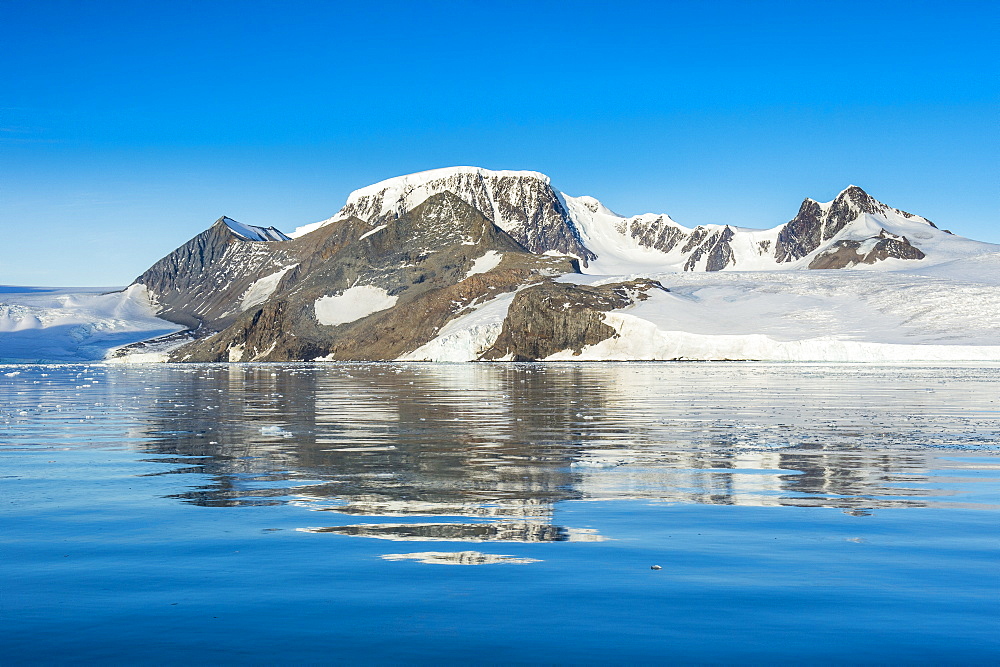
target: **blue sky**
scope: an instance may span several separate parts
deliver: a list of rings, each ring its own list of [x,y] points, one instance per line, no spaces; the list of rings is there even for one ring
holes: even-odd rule
[[[333,215],[351,190],[391,176],[457,164],[542,171],[567,194],[595,196],[620,213],[664,212],[685,225],[719,223],[768,228],[791,219],[804,197],[828,200],[851,182],[892,206],[920,214],[964,236],[1000,243],[1000,60],[996,43],[1000,4],[995,2],[438,2],[63,2],[0,0],[0,284],[122,285],[224,214],[243,222],[289,229]]]

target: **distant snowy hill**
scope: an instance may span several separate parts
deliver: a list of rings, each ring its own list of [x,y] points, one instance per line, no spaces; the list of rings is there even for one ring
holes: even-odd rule
[[[136,285],[124,290],[65,288],[31,288],[0,286],[0,363],[86,362],[103,360],[111,349],[151,338],[165,336],[184,328],[178,325],[155,317],[145,287]]]
[[[165,355],[176,361],[398,360],[747,359],[786,361],[1000,361],[1000,246],[969,240],[940,229],[926,219],[883,204],[853,185],[825,204],[805,198],[792,220],[761,231],[729,223],[684,227],[665,214],[618,215],[590,196],[569,196],[553,188],[548,177],[536,172],[454,167],[393,178],[353,192],[337,215],[286,234],[274,228],[245,225],[225,217],[145,271],[122,296],[101,298],[137,303],[135,333],[155,330],[152,314],[188,329],[150,342],[125,346],[109,353],[118,360],[147,360]],[[33,327],[15,298],[0,295],[8,332]],[[0,329],[0,357],[23,359],[25,335],[16,343]],[[95,304],[94,321],[109,320]]]

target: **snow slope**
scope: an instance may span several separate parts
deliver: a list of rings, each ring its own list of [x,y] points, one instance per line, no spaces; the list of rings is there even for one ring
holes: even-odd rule
[[[892,272],[828,270],[804,271],[634,273],[625,276],[563,275],[559,281],[596,285],[649,276],[671,291],[651,291],[646,300],[603,316],[618,335],[575,354],[570,350],[551,356],[549,360],[734,360],[863,362],[1000,360],[1000,253],[976,257],[971,267],[965,260]],[[449,323],[436,338],[403,359],[471,361],[496,339],[512,295],[504,295]]]
[[[621,216],[609,210],[593,197],[574,197],[562,195],[571,217],[585,244],[597,257],[584,268],[585,273],[597,275],[617,275],[643,271],[684,271],[693,249],[685,243],[701,230],[706,239],[730,229],[732,237],[728,244],[732,251],[732,262],[720,270],[729,271],[755,271],[806,269],[813,259],[841,241],[857,241],[870,244],[884,231],[894,236],[904,237],[927,255],[923,260],[905,260],[889,259],[874,265],[859,264],[851,268],[889,270],[907,268],[917,263],[924,266],[1000,251],[1000,246],[967,239],[936,228],[926,219],[877,203],[873,213],[855,209],[853,218],[839,232],[823,241],[816,249],[793,261],[779,262],[774,254],[785,225],[763,230],[729,225],[705,225],[692,229],[681,225],[667,215],[650,213],[629,217]],[[642,241],[673,234],[679,241],[667,253]],[[835,201],[816,203],[823,214],[828,214]],[[705,270],[705,260],[694,263],[694,270]],[[837,196],[842,199],[854,186],[850,186]]]
[[[180,326],[155,317],[144,286],[134,285],[124,290],[110,291],[99,288],[17,288],[0,286],[0,363],[37,362],[73,362],[103,360],[116,348],[127,344],[168,334],[180,330]]]
[[[511,303],[516,293],[510,292],[473,307],[444,326],[435,338],[415,350],[400,357],[399,361],[436,361],[459,362],[475,360],[495,343],[500,334]]]
[[[605,316],[605,322],[617,330],[618,336],[585,350],[577,359],[754,359],[774,361],[921,361],[1000,360],[1000,296],[996,276],[1000,276],[1000,253],[979,258],[984,278],[946,271],[906,272],[840,271],[654,274],[671,292],[651,294],[648,300]]]

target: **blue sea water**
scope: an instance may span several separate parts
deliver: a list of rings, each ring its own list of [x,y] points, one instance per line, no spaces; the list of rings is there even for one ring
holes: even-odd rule
[[[589,364],[99,365],[0,367],[0,653],[5,664],[202,664],[377,663],[546,664],[651,663],[724,664],[985,664],[1000,658],[1000,366],[893,366],[718,363]]]

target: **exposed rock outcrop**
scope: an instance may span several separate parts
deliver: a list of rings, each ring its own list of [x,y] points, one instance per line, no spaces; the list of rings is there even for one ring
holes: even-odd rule
[[[684,266],[685,271],[696,270],[698,264],[705,258],[705,271],[719,271],[735,263],[733,251],[730,243],[734,236],[732,229],[727,226],[721,231],[708,235],[703,233],[698,236],[697,243],[690,242],[684,248],[691,247],[690,254]],[[696,232],[703,231],[701,227]],[[696,238],[693,234],[692,241]]]
[[[625,233],[626,227],[629,234],[640,246],[655,249],[665,253],[671,252],[682,241],[688,237],[678,225],[666,216],[657,216],[654,220],[648,220],[632,219],[627,225],[623,222],[621,226],[621,233]]]
[[[481,356],[483,360],[535,361],[570,348],[577,354],[586,346],[595,344],[617,335],[615,330],[603,322],[605,312],[622,308],[647,298],[646,292],[653,289],[666,290],[657,280],[639,279],[600,286],[579,285],[547,281],[520,291],[511,304],[500,335],[492,347]]]
[[[809,269],[841,269],[860,264],[872,264],[889,258],[902,259],[924,259],[925,253],[910,244],[906,237],[897,237],[883,230],[879,235],[863,241],[851,240],[842,240],[837,242],[828,250],[816,256],[809,264]]]

